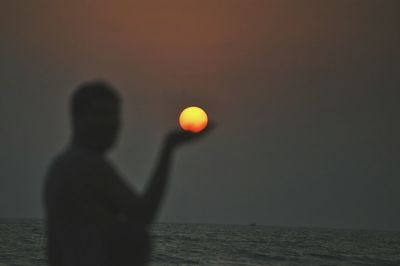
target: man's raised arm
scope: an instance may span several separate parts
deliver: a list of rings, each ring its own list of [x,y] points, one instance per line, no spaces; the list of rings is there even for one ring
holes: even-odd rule
[[[189,143],[201,138],[208,134],[214,127],[215,124],[209,123],[208,127],[200,133],[194,133],[178,129],[170,132],[164,140],[154,169],[146,189],[142,197],[143,210],[144,218],[147,224],[152,223],[159,207],[167,185],[171,165],[176,148],[185,143]]]

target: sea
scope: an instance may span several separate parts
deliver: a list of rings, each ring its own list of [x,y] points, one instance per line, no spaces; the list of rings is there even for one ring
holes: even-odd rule
[[[161,223],[155,225],[152,231],[154,247],[151,265],[279,265],[304,265],[308,266],[319,265],[371,265],[375,266],[384,265],[400,266],[400,231],[384,231],[362,230],[315,228],[305,228],[247,225],[182,224],[170,223]],[[36,266],[47,265],[45,253],[46,240],[43,220],[8,220],[0,222],[0,266],[20,266],[29,265]]]

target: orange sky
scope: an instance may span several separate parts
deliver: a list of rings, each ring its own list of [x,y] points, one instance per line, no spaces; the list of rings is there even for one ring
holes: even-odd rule
[[[16,54],[23,60],[34,61],[40,66],[42,61],[52,70],[64,71],[79,74],[84,79],[103,77],[119,85],[127,97],[139,97],[145,95],[156,98],[169,97],[180,107],[187,101],[196,102],[214,110],[231,115],[239,98],[253,97],[261,92],[272,104],[289,79],[295,79],[302,73],[328,65],[337,56],[336,51],[344,47],[351,47],[360,42],[368,42],[368,46],[379,45],[381,40],[371,38],[365,28],[369,23],[370,10],[357,9],[357,3],[338,2],[328,5],[314,1],[312,5],[303,4],[309,2],[277,1],[185,1],[176,1],[80,1],[64,2],[38,1],[10,6],[1,17],[2,30],[9,53]],[[288,99],[287,108],[295,103]],[[234,76],[242,78],[235,81]]]

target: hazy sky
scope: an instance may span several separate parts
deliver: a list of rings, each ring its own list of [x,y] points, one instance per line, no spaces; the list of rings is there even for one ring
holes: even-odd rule
[[[161,1],[10,1],[0,2],[0,217],[41,217],[43,213],[41,194],[44,174],[51,158],[69,142],[69,96],[79,83],[96,78],[106,79],[120,91],[124,99],[124,127],[117,146],[110,156],[128,182],[141,190],[151,171],[163,135],[177,124],[178,113],[186,105],[201,105],[218,124],[216,131],[201,142],[181,149],[177,154],[170,185],[159,220],[171,222],[254,223],[272,225],[317,226],[394,229],[400,229],[400,15],[400,1],[336,1],[201,0]]]

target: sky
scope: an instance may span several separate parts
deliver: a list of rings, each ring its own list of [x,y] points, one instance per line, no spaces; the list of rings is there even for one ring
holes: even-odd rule
[[[400,30],[399,1],[348,0],[344,1],[191,0],[149,1],[96,0],[64,1],[6,1],[0,3],[0,218],[43,218],[42,192],[45,173],[51,159],[68,144],[70,135],[69,96],[80,83],[95,79],[103,79],[114,85],[123,97],[123,128],[117,145],[110,155],[110,160],[116,165],[127,182],[138,191],[142,191],[150,174],[163,137],[169,130],[176,127],[179,113],[186,106],[195,105],[203,107],[218,126],[207,138],[198,143],[183,147],[176,154],[169,187],[158,221],[163,222],[182,222],[278,225],[400,230],[400,104]]]

